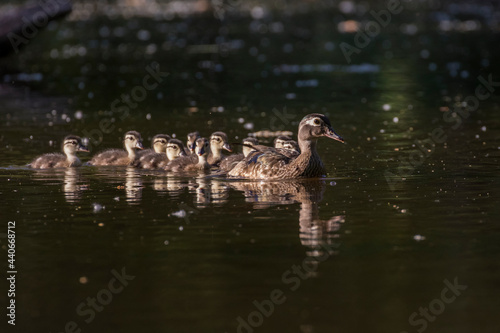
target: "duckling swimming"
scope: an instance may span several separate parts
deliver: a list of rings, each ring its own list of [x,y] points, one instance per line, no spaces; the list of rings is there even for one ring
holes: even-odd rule
[[[137,157],[133,163],[133,166],[146,169],[156,169],[159,162],[164,158],[166,158],[166,152],[169,140],[172,138],[168,135],[162,134],[158,134],[153,137],[152,142],[152,149],[148,149],[141,151],[137,153]]]
[[[138,132],[134,131],[130,131],[125,134],[124,139],[124,144],[125,150],[119,149],[112,149],[106,150],[97,154],[89,161],[89,165],[102,166],[121,166],[132,165],[137,158],[136,149],[143,149],[142,140],[141,136]]]
[[[228,172],[234,168],[237,164],[250,154],[250,153],[255,150],[251,147],[259,145],[259,142],[257,138],[249,137],[242,140],[243,148],[243,154],[237,154],[231,155],[222,160],[220,164],[220,171],[224,172]]]
[[[188,150],[187,153],[190,154],[195,154],[196,140],[200,138],[202,138],[201,137],[198,131],[194,131],[196,132],[192,132],[187,135],[187,141],[186,146]]]
[[[198,171],[209,170],[211,166],[208,162],[207,159],[210,152],[210,146],[209,141],[205,138],[200,138],[196,140],[195,155],[196,159],[192,156],[186,156],[178,158],[168,163],[164,170],[175,172],[184,171]]]
[[[167,145],[166,149],[166,153],[159,153],[151,154],[147,156],[141,157],[139,162],[137,166],[141,168],[148,169],[164,169],[170,161],[172,161],[179,157],[184,156],[188,156],[185,151],[184,144],[180,140],[174,139],[170,139]]]
[[[292,138],[288,136],[284,135],[279,135],[281,136],[276,137],[274,141],[274,148],[279,148],[277,149],[283,148],[284,143],[290,140],[292,140]]]
[[[254,179],[276,179],[299,178],[312,178],[324,176],[325,172],[324,166],[316,150],[317,141],[319,137],[327,137],[337,141],[344,142],[342,138],[334,132],[329,119],[325,115],[315,113],[307,115],[301,120],[298,130],[298,142],[301,152],[297,157],[289,157],[280,152],[278,149],[269,148],[263,151],[257,151],[253,152],[238,164],[229,172],[229,176]]]
[[[299,154],[300,154],[300,148],[297,142],[291,139],[290,140],[284,141],[282,144],[282,149],[288,150],[294,153]]]
[[[143,156],[147,154],[156,153],[161,154],[166,152],[167,145],[169,140],[171,140],[170,136],[166,134],[157,134],[152,138],[151,143],[151,148],[145,149],[139,152],[138,153],[139,156]]]
[[[67,135],[64,139],[62,147],[64,154],[58,153],[50,153],[39,156],[32,161],[28,166],[35,169],[77,167],[82,165],[80,159],[76,156],[77,151],[88,152],[88,148],[83,145],[80,137],[72,135]]]
[[[227,135],[223,132],[214,132],[210,138],[210,146],[211,152],[208,156],[208,163],[213,166],[218,166],[222,160],[226,157],[222,152],[223,149],[232,152],[231,146],[229,145]]]

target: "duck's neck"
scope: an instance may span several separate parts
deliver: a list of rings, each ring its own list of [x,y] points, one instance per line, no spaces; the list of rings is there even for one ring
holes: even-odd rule
[[[206,153],[205,155],[198,156],[198,166],[201,168],[205,168],[208,164],[207,157]]]
[[[77,157],[76,152],[65,152],[67,159],[67,163],[68,161],[69,165],[78,165],[80,162],[79,158]]]
[[[136,149],[126,146],[126,151],[127,149],[129,159],[131,160],[135,160],[136,156]]]
[[[301,172],[300,176],[309,177],[318,177],[323,176],[325,172],[323,164],[318,153],[316,149],[317,144],[317,140],[299,140],[299,144],[301,152],[299,156],[291,163],[295,167]]]
[[[216,159],[220,159],[221,157],[221,149],[219,149],[219,148],[215,146],[211,146],[211,153],[213,158]]]

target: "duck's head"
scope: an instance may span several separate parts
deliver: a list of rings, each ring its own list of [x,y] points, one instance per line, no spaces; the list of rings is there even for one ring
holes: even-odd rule
[[[302,140],[308,141],[309,140],[313,140],[324,136],[340,142],[344,143],[344,139],[334,132],[329,119],[325,115],[314,113],[306,116],[302,119],[299,125],[299,134],[298,132],[299,141]]]
[[[249,137],[247,138],[246,138],[242,141],[243,145],[243,153],[245,157],[249,155],[253,150],[253,148],[252,147],[259,144],[259,142],[257,138]]]
[[[63,145],[63,150],[65,154],[69,154],[73,155],[77,153],[76,152],[80,151],[85,152],[89,152],[88,148],[82,144],[82,140],[79,136],[69,135],[64,138]]]
[[[142,139],[140,133],[139,133],[135,131],[129,131],[125,134],[124,139],[124,144],[127,150],[142,149],[143,149]]]
[[[282,135],[277,137],[276,137],[274,141],[274,148],[283,148],[284,143],[290,140],[293,140],[288,136]]]
[[[284,141],[282,145],[282,148],[285,149],[297,152],[298,153],[300,153],[300,148],[297,142],[291,139],[290,140]]]
[[[228,141],[227,135],[223,132],[218,131],[220,132],[215,132],[211,135],[210,140],[210,146],[212,151],[220,151],[223,149],[228,150],[226,151],[232,152],[232,149]]]
[[[205,138],[200,138],[196,140],[196,144],[195,151],[196,155],[202,157],[200,156],[205,156],[206,158],[210,152],[210,147],[209,140]]]
[[[153,137],[152,142],[152,147],[156,153],[165,153],[167,148],[168,141],[172,138],[168,135],[164,134],[158,134]]]
[[[166,154],[169,160],[173,160],[181,156],[186,156],[184,144],[179,140],[175,139],[170,139],[168,142],[166,149]]]
[[[195,151],[196,144],[196,140],[200,138],[200,135],[198,131],[194,131],[196,132],[189,133],[187,136],[187,148],[191,151],[189,152],[194,153]]]

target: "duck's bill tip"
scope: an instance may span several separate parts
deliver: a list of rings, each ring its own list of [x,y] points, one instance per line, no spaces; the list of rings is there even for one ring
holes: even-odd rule
[[[137,143],[136,146],[137,149],[144,149],[143,145],[141,144],[143,143]]]
[[[228,144],[224,144],[223,147],[223,149],[228,150],[226,151],[232,152],[232,147]]]
[[[331,139],[341,142],[341,143],[345,143],[345,141],[342,137],[338,135],[335,132],[331,131],[327,133],[326,132],[325,136]]]

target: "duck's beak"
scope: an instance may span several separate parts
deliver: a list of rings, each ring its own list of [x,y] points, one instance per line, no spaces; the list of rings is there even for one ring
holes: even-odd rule
[[[89,152],[88,148],[86,146],[80,145],[79,145],[77,149],[77,151],[88,152]]]
[[[344,139],[342,137],[335,133],[335,131],[330,127],[328,127],[327,132],[326,130],[325,136],[334,140],[338,141],[342,143],[345,143]]]
[[[195,144],[190,144],[189,143],[188,148],[191,152],[192,153],[196,152],[195,151]]]
[[[138,141],[137,142],[135,147],[138,149],[143,149],[144,148],[142,142]]]
[[[232,152],[232,148],[229,143],[223,143],[225,144],[221,147],[224,149],[230,152]]]
[[[198,156],[201,156],[205,154],[205,147],[203,146],[200,148],[199,149],[197,153]]]

